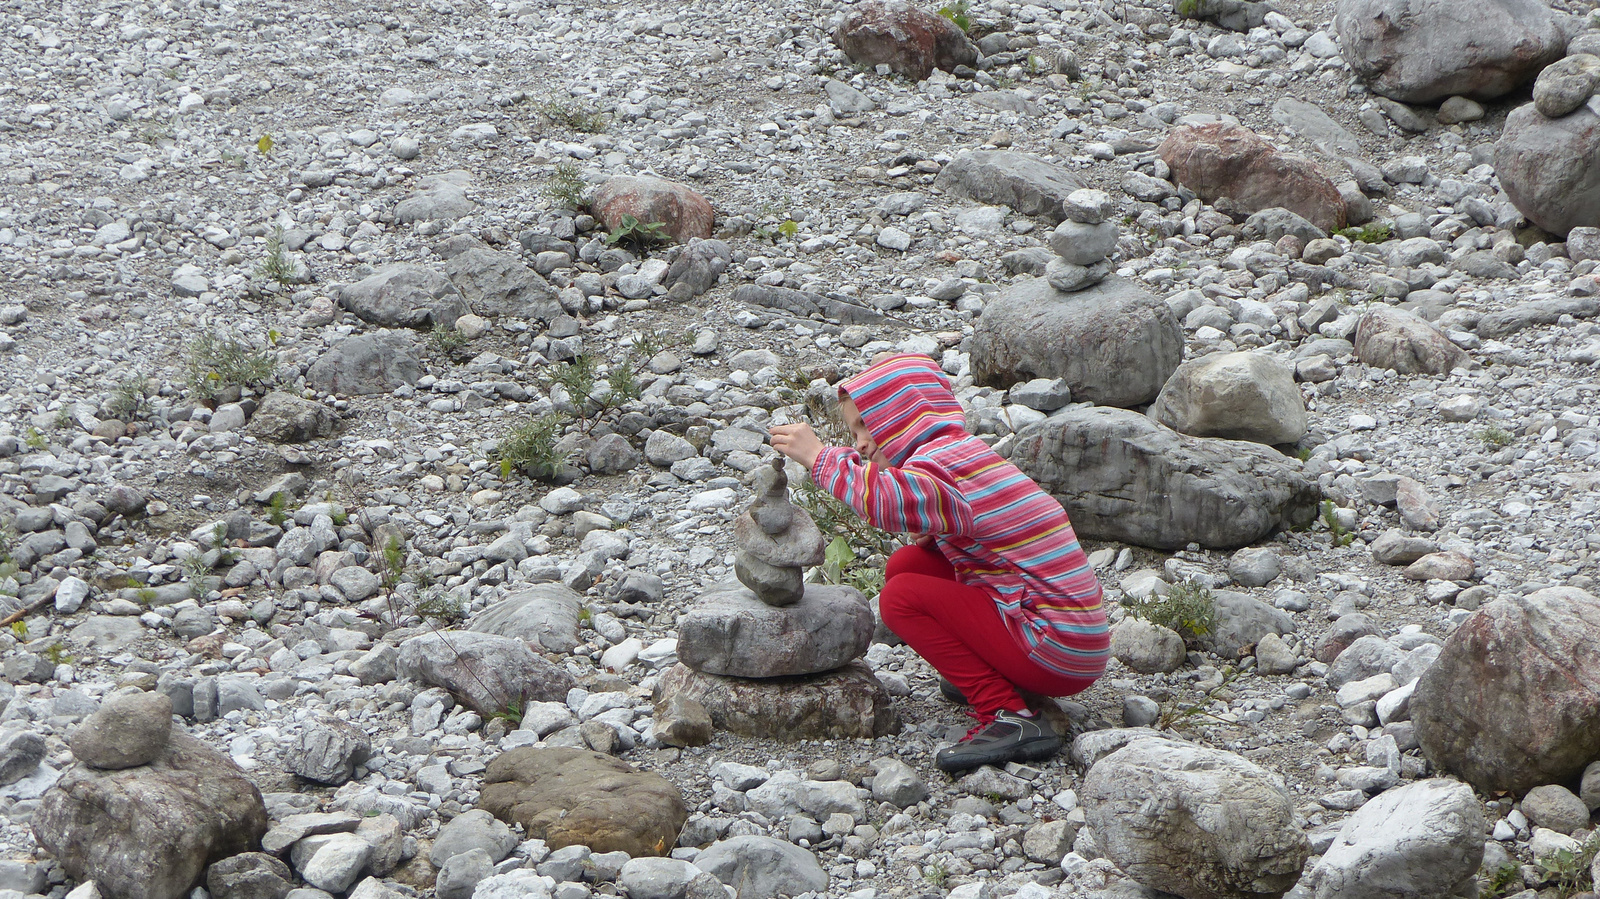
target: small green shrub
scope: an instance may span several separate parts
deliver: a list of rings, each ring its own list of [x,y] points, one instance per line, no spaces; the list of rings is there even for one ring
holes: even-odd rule
[[[212,569],[200,552],[194,552],[180,560],[179,565],[189,589],[190,595],[197,598],[204,596],[208,588],[208,580]]]
[[[469,343],[469,339],[455,327],[436,322],[428,334],[430,347],[442,356],[452,360],[458,360],[464,356]]]
[[[460,599],[448,594],[433,592],[427,596],[416,600],[412,607],[413,613],[428,621],[448,625],[465,619],[467,611],[465,605]]]
[[[60,643],[56,642],[45,648],[43,655],[54,665],[70,664],[75,658],[65,650],[64,646]]]
[[[1535,866],[1541,875],[1544,886],[1555,888],[1560,899],[1569,899],[1579,894],[1591,891],[1594,887],[1591,871],[1594,860],[1600,849],[1600,835],[1591,835],[1576,851],[1565,849],[1558,850],[1554,855],[1535,860]]]
[[[270,523],[280,528],[288,520],[287,507],[287,492],[280,490],[272,495],[267,508]]]
[[[243,388],[265,385],[274,379],[278,355],[268,346],[258,346],[246,340],[205,332],[185,345],[183,365],[186,385],[197,400],[211,404],[221,391],[233,387]]]
[[[1511,444],[1516,439],[1512,433],[1496,426],[1492,426],[1482,430],[1476,435],[1479,440],[1487,446],[1502,448]]]
[[[141,372],[136,372],[118,381],[113,388],[111,397],[106,401],[106,408],[112,417],[125,422],[130,422],[142,417],[148,413],[149,386],[148,378]]]
[[[952,22],[963,32],[970,32],[971,28],[970,9],[970,0],[954,0],[938,10],[938,14]]]
[[[1336,506],[1331,500],[1322,502],[1322,519],[1330,532],[1333,546],[1344,547],[1352,543],[1355,535],[1345,529],[1338,519]]]
[[[1122,601],[1122,607],[1127,614],[1176,631],[1191,645],[1200,637],[1209,634],[1215,622],[1215,609],[1210,588],[1187,581],[1171,585],[1167,595],[1153,593],[1142,599],[1128,598]]]
[[[1478,899],[1499,899],[1522,891],[1524,887],[1520,866],[1513,862],[1506,862],[1490,872],[1480,872],[1481,884]]]
[[[380,582],[385,589],[392,589],[399,584],[405,573],[405,555],[403,542],[399,536],[391,535],[381,548],[379,557],[380,567]]]
[[[25,641],[28,639],[29,631],[28,625],[25,621],[19,620],[11,623],[10,627],[12,634],[20,641]]]
[[[585,102],[576,100],[563,100],[551,98],[537,104],[537,109],[541,116],[553,124],[580,133],[600,133],[606,130],[607,122],[606,116]]]
[[[24,436],[24,443],[31,449],[36,451],[45,449],[47,445],[47,440],[44,434],[35,426],[30,425],[25,429]]]
[[[497,452],[502,478],[509,479],[513,471],[520,471],[539,480],[550,480],[563,460],[558,455],[555,448],[565,426],[566,418],[559,413],[551,412],[534,418],[530,418],[514,426],[508,434],[501,439]]]
[[[584,209],[587,204],[588,186],[582,177],[578,165],[571,161],[563,161],[556,165],[542,189],[542,195],[555,206],[575,210]]]
[[[610,247],[625,243],[642,256],[652,247],[666,243],[671,239],[664,222],[641,222],[634,216],[623,214],[617,228],[607,234],[605,240]]]
[[[901,544],[894,536],[866,522],[851,508],[807,479],[792,491],[793,503],[808,513],[829,542],[825,550],[823,565],[816,569],[816,575],[825,583],[851,586],[869,596],[881,591],[884,581],[884,567],[888,558]]]
[[[1353,242],[1360,242],[1370,244],[1378,244],[1390,240],[1393,235],[1392,229],[1389,225],[1380,223],[1373,223],[1358,227],[1350,227],[1334,232],[1338,235],[1345,237]]]
[[[285,229],[280,225],[275,225],[266,236],[266,253],[257,270],[259,276],[283,285],[289,285],[297,282],[296,266],[285,248],[284,239]]]

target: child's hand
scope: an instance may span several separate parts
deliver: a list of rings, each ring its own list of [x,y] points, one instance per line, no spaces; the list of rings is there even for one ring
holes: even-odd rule
[[[808,471],[813,467],[817,455],[824,449],[824,445],[816,435],[811,426],[805,423],[772,426],[770,430],[770,442],[773,448],[806,467]]]
[[[932,534],[917,534],[912,544],[925,549],[932,549],[936,542],[936,536]]]

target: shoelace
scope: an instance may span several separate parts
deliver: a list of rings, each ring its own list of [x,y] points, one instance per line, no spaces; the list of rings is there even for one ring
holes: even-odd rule
[[[978,722],[973,726],[959,742],[965,742],[969,741],[992,724],[996,717],[995,713],[980,713],[969,710],[964,713]]]

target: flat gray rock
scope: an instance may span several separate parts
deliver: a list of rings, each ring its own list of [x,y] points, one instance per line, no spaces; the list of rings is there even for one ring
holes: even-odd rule
[[[1308,525],[1317,513],[1320,491],[1301,471],[1299,462],[1256,443],[1184,436],[1130,410],[1097,407],[1063,410],[1017,434],[1010,460],[1064,504],[1079,536],[1171,550],[1193,542],[1212,548],[1230,549],[1253,543],[1279,528]]]
[[[1309,899],[1390,899],[1397,896],[1455,895],[1477,873],[1484,854],[1485,811],[1470,787],[1457,781],[1438,778],[1414,782],[1385,792],[1365,804],[1346,821],[1336,837],[1302,884]]]
[[[364,279],[340,290],[339,300],[342,306],[368,322],[384,327],[423,327],[432,325],[453,326],[456,319],[470,311],[457,288],[442,274],[418,265],[395,263],[383,267]]]
[[[1076,176],[1066,169],[1029,154],[1010,150],[963,151],[940,171],[935,183],[937,189],[984,204],[1007,206],[1022,214],[1043,216],[1057,223],[1065,218],[1064,203],[1069,194],[1085,186]]]
[[[758,678],[819,673],[840,668],[867,652],[875,623],[865,597],[850,587],[809,584],[798,602],[782,607],[767,605],[745,586],[724,585],[701,596],[678,623],[678,656],[684,664],[702,673]]]
[[[409,332],[389,330],[355,335],[337,342],[319,356],[307,373],[307,382],[321,392],[364,395],[390,392],[403,385],[414,385],[423,374],[418,355],[418,342]]]
[[[473,617],[467,627],[472,631],[516,638],[553,652],[570,653],[580,642],[580,616],[583,605],[582,597],[566,585],[550,583],[531,586],[495,603]]]

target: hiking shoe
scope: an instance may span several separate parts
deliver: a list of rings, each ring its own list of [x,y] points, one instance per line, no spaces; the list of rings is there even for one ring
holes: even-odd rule
[[[1036,761],[1050,758],[1060,750],[1062,742],[1042,716],[1025,717],[1009,710],[1002,710],[992,716],[974,715],[979,721],[960,742],[937,753],[935,760],[936,767],[947,772],[957,772],[985,765],[997,765],[1012,761]]]
[[[948,701],[958,705],[968,705],[969,702],[960,689],[947,679],[941,676],[938,682],[938,688],[941,695]]]

